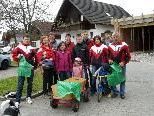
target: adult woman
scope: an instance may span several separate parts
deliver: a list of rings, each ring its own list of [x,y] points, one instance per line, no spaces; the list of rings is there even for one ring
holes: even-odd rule
[[[38,49],[37,57],[38,61],[42,67],[43,69],[43,92],[44,94],[48,94],[49,91],[51,91],[51,86],[53,83],[53,75],[54,63],[55,57],[53,51],[50,47],[50,42],[48,36],[41,36],[41,46],[39,50]]]
[[[96,70],[97,70],[101,67],[103,63],[108,63],[108,51],[107,46],[101,43],[101,37],[99,36],[95,36],[93,40],[94,41],[94,45],[91,47],[90,52],[90,63],[92,66],[92,74],[94,74]],[[92,85],[91,92],[93,95],[96,91],[96,80],[94,77],[92,80]]]

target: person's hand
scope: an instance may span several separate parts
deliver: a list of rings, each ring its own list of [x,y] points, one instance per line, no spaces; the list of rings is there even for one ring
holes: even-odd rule
[[[51,61],[53,61],[53,58],[50,58]]]
[[[109,60],[109,64],[112,64],[113,62],[113,60]]]
[[[125,63],[124,65],[124,62],[120,62],[119,65],[122,67],[124,67]]]
[[[22,54],[18,54],[17,58],[20,59],[22,58],[20,57],[24,56]]]

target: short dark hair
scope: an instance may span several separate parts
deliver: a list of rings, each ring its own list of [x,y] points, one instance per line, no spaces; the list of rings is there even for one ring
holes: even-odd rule
[[[94,35],[93,41],[94,39],[94,43],[97,37],[100,41],[101,43],[101,37],[98,35],[96,35],[95,37]]]
[[[26,36],[26,38],[30,38],[30,35],[27,33],[26,32],[23,36],[23,40]]]
[[[63,44],[65,44],[66,47],[66,43],[63,41],[61,42],[60,42],[57,48],[58,48],[58,51],[62,45]]]
[[[77,35],[75,36],[80,37],[81,35],[81,33],[77,33]]]
[[[107,33],[111,33],[111,31],[110,30],[106,30],[104,33],[104,34]]]
[[[68,34],[65,35],[71,37],[71,36],[72,35],[68,33]]]

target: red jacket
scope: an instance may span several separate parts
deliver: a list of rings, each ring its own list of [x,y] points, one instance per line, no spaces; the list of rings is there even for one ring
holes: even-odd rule
[[[75,46],[76,45],[72,42],[68,43],[70,44],[66,44],[66,51],[70,51],[68,52],[72,53],[73,49]]]
[[[66,51],[63,52],[59,50],[59,51],[56,52],[56,68],[57,72],[64,71],[72,71],[72,63],[71,56],[70,52]]]
[[[109,59],[110,59],[117,62],[117,63],[124,62],[126,65],[130,60],[131,58],[128,45],[124,42],[114,42],[108,46],[109,54]]]
[[[50,59],[55,60],[55,56],[53,51],[49,46],[49,48],[42,45],[38,51],[37,54],[37,58],[38,62],[41,62],[43,59],[43,55],[45,52],[46,56],[45,59]]]
[[[90,52],[90,60],[92,65],[98,65],[102,63],[108,63],[108,50],[107,46],[103,44],[98,44],[100,45],[95,45],[91,47]]]
[[[93,39],[91,39],[87,38],[87,39],[83,41],[87,46],[88,48],[89,51],[90,49],[94,44],[94,43]]]
[[[24,56],[28,62],[32,64],[33,66],[34,62],[37,63],[36,54],[36,50],[30,45],[26,45],[22,43],[18,45],[12,52],[12,57],[14,61],[18,62],[19,61],[19,57],[22,56]]]

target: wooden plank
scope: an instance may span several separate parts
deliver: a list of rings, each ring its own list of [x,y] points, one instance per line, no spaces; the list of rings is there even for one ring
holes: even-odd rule
[[[150,38],[151,40],[150,35],[150,29],[148,27],[148,34],[149,40],[148,38],[149,46],[149,52],[151,47],[150,44]]]
[[[143,49],[142,51],[144,52],[145,50],[145,45],[144,47],[145,42],[145,38],[144,31],[144,27],[142,27],[142,37]]]

